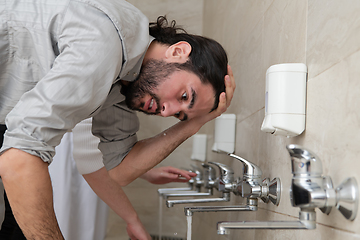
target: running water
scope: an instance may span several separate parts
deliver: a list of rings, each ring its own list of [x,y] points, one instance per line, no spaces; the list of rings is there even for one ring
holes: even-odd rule
[[[191,240],[191,236],[192,220],[192,216],[187,216],[187,240]]]
[[[161,240],[162,238],[162,204],[163,206],[162,201],[163,198],[160,194],[159,199],[159,234],[158,232],[159,236],[159,239]]]

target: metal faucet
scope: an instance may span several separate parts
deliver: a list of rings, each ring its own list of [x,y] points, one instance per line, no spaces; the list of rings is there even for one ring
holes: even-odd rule
[[[268,204],[269,200],[275,205],[279,205],[281,192],[281,183],[279,178],[274,178],[271,182],[269,178],[261,180],[262,174],[260,167],[234,154],[228,154],[229,156],[234,158],[242,162],[244,166],[243,171],[243,179],[236,184],[236,190],[234,190],[234,194],[241,194],[242,198],[254,199],[254,200],[259,198],[264,202]]]
[[[262,172],[260,168],[256,165],[236,155],[232,154],[228,154],[229,156],[239,160],[244,164],[243,173],[243,177],[241,180],[233,181],[223,185],[226,190],[231,191],[236,195],[240,195],[245,198],[247,198],[247,202],[246,205],[224,206],[209,206],[187,207],[184,208],[185,214],[187,216],[192,216],[194,212],[206,212],[229,211],[256,211],[258,207],[258,198],[262,199],[266,204],[270,200],[273,204],[278,205],[280,200],[280,192],[281,184],[279,178],[275,178],[270,182],[269,178],[265,178],[262,182],[261,180]]]
[[[340,211],[345,218],[352,221],[356,217],[358,206],[358,186],[355,178],[348,178],[344,181],[335,190],[330,176],[322,176],[322,164],[318,157],[313,153],[297,145],[289,145],[287,148],[291,157],[292,173],[293,173],[292,186],[290,194],[291,198],[291,202],[294,207],[307,208],[319,208],[324,214],[329,214],[332,208],[335,207]]]
[[[233,181],[234,177],[234,172],[231,168],[224,164],[216,162],[210,162],[208,163],[218,167],[220,172],[220,176],[218,178],[214,179],[212,174],[209,175],[209,177],[204,179],[206,183],[204,184],[208,189],[208,191],[212,193],[214,187],[221,192],[222,196],[218,198],[209,198],[191,199],[171,200],[167,200],[166,203],[167,207],[172,207],[176,204],[196,203],[215,202],[223,202],[230,201],[230,193],[231,189],[228,188]],[[208,170],[213,169],[209,164],[205,164],[204,168]],[[200,196],[199,194],[194,196]],[[174,194],[170,196],[175,196]]]
[[[212,188],[214,187],[214,183],[216,176],[216,174],[214,168],[209,165],[203,162],[202,166],[204,170],[204,173],[201,172],[200,169],[195,166],[194,167],[197,171],[196,173],[198,174],[195,178],[194,184],[197,190],[198,191],[174,192],[170,192],[163,194],[163,198],[166,200],[170,197],[190,197],[205,196],[209,196],[213,195],[213,191]],[[200,192],[201,185],[205,188],[205,192]]]
[[[316,229],[316,217],[315,208],[319,208],[324,213],[329,214],[332,207],[336,207],[344,216],[348,220],[354,220],[356,216],[358,207],[358,186],[355,178],[348,178],[335,189],[333,188],[331,178],[322,176],[322,165],[320,160],[314,153],[299,146],[294,144],[286,146],[290,156],[293,176],[290,193],[292,206],[296,207],[300,207],[299,217],[299,221],[275,221],[263,222],[259,221],[255,222],[246,221],[240,222],[218,222],[217,226],[218,234],[228,234],[230,229]]]

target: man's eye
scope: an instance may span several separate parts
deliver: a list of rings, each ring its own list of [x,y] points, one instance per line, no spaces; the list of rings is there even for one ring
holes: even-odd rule
[[[187,100],[188,98],[186,91],[185,93],[183,93],[182,97],[181,95],[182,100]]]

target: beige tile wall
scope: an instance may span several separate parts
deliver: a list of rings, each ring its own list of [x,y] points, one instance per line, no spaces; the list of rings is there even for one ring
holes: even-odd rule
[[[354,176],[360,184],[360,99],[360,14],[360,0],[291,0],[257,0],[149,1],[130,1],[152,17],[164,13],[176,17],[179,24],[193,28],[192,31],[218,40],[228,52],[230,64],[236,77],[237,89],[231,106],[227,112],[237,114],[236,153],[260,166],[263,171],[263,177],[280,177],[282,182],[282,195],[279,207],[269,204],[259,203],[260,211],[249,213],[195,213],[193,220],[193,240],[234,239],[325,239],[360,239],[360,215],[352,222],[348,221],[334,208],[328,217],[317,210],[317,228],[313,230],[233,230],[229,236],[216,235],[216,221],[271,220],[296,220],[299,209],[291,207],[289,193],[291,177],[290,158],[284,146],[291,143],[301,144],[316,153],[322,159],[324,175],[331,176],[335,186],[347,177]],[[270,65],[287,62],[301,62],[307,64],[308,72],[306,131],[299,136],[290,139],[261,132],[260,128],[264,115],[265,72]],[[140,216],[152,232],[156,232],[157,211],[158,207],[156,188],[138,179],[128,192],[139,210]],[[186,223],[182,207],[165,210],[166,236],[176,233],[180,236],[185,236]],[[209,123],[200,130],[208,135],[208,161],[219,161],[232,166],[239,177],[242,167],[241,163],[210,151],[213,139],[213,123]],[[175,122],[173,120],[141,116],[142,128],[139,135],[143,137],[151,136]],[[191,139],[173,153],[162,165],[188,166],[191,149]],[[239,197],[232,196],[231,204],[240,204],[244,201]],[[138,199],[143,199],[146,193],[146,204]]]
[[[185,0],[178,1],[170,0],[153,0],[149,1],[139,0],[126,0],[135,6],[143,12],[148,18],[150,22],[156,21],[157,17],[162,15],[166,15],[169,20],[176,20],[178,24],[182,26],[190,33],[198,34],[202,34],[202,26],[203,16],[202,18],[203,10],[203,0],[195,0],[197,1]]]
[[[347,177],[354,176],[360,182],[360,165],[358,159],[360,148],[360,99],[359,94],[360,36],[359,32],[360,24],[359,8],[360,2],[355,0],[338,1],[320,0],[314,1],[298,0],[294,1],[276,0],[262,1],[230,0],[220,7],[216,0],[206,0],[204,8],[204,34],[217,40],[223,44],[229,53],[230,63],[236,76],[237,88],[233,103],[228,112],[237,114],[237,126],[236,153],[259,165],[263,169],[264,177],[281,177],[283,190],[280,205],[276,207],[272,205],[258,204],[261,208],[257,213],[239,214],[233,213],[230,219],[239,221],[250,220],[296,220],[299,211],[290,204],[289,190],[291,177],[289,156],[284,146],[290,143],[300,144],[312,150],[321,158],[325,175],[331,176],[336,186]],[[282,137],[269,135],[259,131],[264,115],[264,103],[265,73],[267,68],[275,63],[300,62],[307,64],[309,73],[308,81],[306,130],[301,136],[289,139]],[[317,230],[306,231],[284,230],[273,231],[267,230],[245,231],[256,239],[360,239],[360,216],[352,222],[347,220],[334,208],[329,216],[317,211]],[[238,239],[243,236],[244,231],[234,231],[229,235],[230,239]],[[234,162],[233,166],[238,172],[242,169],[238,162]],[[232,199],[237,204],[241,199]]]

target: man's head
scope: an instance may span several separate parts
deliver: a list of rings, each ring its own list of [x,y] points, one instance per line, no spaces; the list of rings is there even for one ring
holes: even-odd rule
[[[153,59],[146,61],[142,68],[138,79],[126,87],[126,103],[130,108],[141,111],[147,114],[166,116],[174,116],[182,120],[185,120],[192,117],[208,113],[214,108],[215,96],[215,92],[211,84],[202,82],[196,74],[189,70],[192,67],[188,61],[183,63],[172,62],[168,62]]]
[[[175,27],[174,20],[169,27],[165,17],[159,17],[156,23],[150,23],[150,34],[155,38],[154,42],[159,45],[163,45],[169,49],[165,53],[176,55],[179,51],[185,59],[179,58],[169,61],[169,58],[165,59],[151,59],[144,62],[138,80],[130,84],[126,90],[126,99],[129,107],[150,114],[159,114],[163,116],[168,116],[173,115],[183,120],[188,118],[207,113],[217,108],[220,94],[225,91],[224,77],[227,73],[227,57],[225,52],[219,43],[211,39],[195,35],[187,34],[183,29]],[[152,97],[144,98],[147,94]],[[171,100],[169,94],[173,95]],[[146,100],[139,101],[142,98]]]

